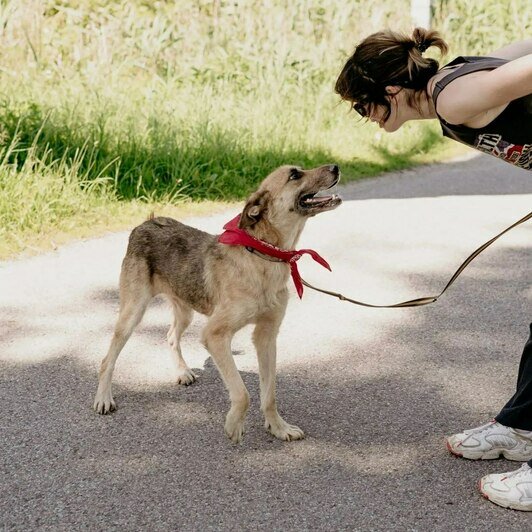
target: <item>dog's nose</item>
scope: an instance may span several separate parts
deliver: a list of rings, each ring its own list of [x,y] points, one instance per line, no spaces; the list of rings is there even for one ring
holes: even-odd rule
[[[338,176],[339,172],[339,168],[338,165],[334,164],[333,165],[329,165],[329,171],[332,173],[336,176]]]

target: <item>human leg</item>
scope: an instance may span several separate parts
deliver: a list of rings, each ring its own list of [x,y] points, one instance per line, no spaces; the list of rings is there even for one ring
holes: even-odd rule
[[[520,363],[516,388],[516,392],[503,408],[500,413],[496,416],[495,420],[505,426],[528,431],[532,431],[532,322],[530,325],[530,336],[525,346]]]
[[[532,459],[532,324],[530,324],[531,334],[525,346],[520,363],[517,382],[516,392],[493,421],[479,427],[461,432],[446,438],[446,445],[449,451],[458,456],[470,459],[494,459],[502,455],[509,460],[524,461]]]

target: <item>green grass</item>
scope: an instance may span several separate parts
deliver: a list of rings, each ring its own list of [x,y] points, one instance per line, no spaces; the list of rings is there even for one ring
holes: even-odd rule
[[[7,0],[0,3],[1,51],[0,64],[0,242],[0,257],[62,234],[86,235],[97,228],[123,226],[152,209],[186,204],[189,213],[193,202],[209,200],[240,200],[277,165],[289,163],[310,167],[330,162],[340,163],[345,179],[354,179],[444,158],[457,147],[441,137],[436,124],[411,124],[392,135],[383,134],[373,125],[359,121],[333,94],[334,79],[358,38],[384,27],[409,30],[409,0],[393,0],[369,9],[366,1],[340,2],[329,0],[250,0],[239,2],[219,0],[177,0],[173,2],[74,0],[31,2]],[[452,0],[435,2],[435,20],[458,53],[477,53],[530,34],[527,1],[512,0],[505,16],[495,0],[475,3]],[[515,12],[522,12],[516,26]]]
[[[514,41],[530,38],[532,26],[532,12],[528,0],[479,0],[475,1],[459,0],[433,0],[433,26],[441,31],[450,45],[454,55],[485,55]]]

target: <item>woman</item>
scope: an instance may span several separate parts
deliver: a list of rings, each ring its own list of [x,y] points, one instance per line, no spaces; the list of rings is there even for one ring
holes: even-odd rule
[[[440,69],[437,60],[423,57],[425,50],[434,45],[445,55],[449,47],[437,32],[416,28],[411,37],[388,31],[375,33],[362,41],[344,66],[336,82],[335,91],[362,116],[376,123],[387,132],[394,132],[409,120],[438,119],[444,135],[524,169],[531,170],[532,148],[532,39],[507,46],[485,57],[459,57]],[[497,505],[532,512],[532,323],[531,333],[521,358],[516,392],[494,420],[486,424],[446,438],[447,449],[454,454],[468,459],[493,459],[501,455],[510,460],[527,461],[520,469],[508,473],[487,475],[481,479],[479,486],[482,494]]]

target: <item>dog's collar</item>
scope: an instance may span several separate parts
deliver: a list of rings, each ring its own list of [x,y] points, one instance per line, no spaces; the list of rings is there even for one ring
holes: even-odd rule
[[[291,250],[285,250],[277,247],[269,243],[256,238],[238,227],[239,220],[241,215],[240,214],[224,225],[224,232],[218,238],[218,242],[229,245],[239,245],[244,246],[248,249],[255,250],[262,254],[279,259],[279,260],[288,264],[290,268],[292,278],[298,294],[302,299],[303,291],[303,284],[297,266],[297,262],[304,254],[308,254],[317,262],[329,270],[331,270],[329,265],[318,253],[311,249]]]

